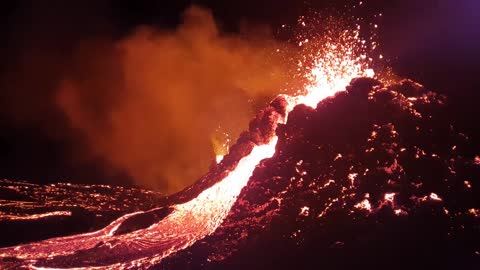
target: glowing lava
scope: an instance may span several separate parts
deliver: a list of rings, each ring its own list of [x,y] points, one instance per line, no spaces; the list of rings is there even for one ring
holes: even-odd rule
[[[262,160],[274,156],[278,137],[274,136],[265,144],[255,146],[251,153],[241,159],[235,169],[229,172],[225,178],[202,192],[195,198],[185,203],[171,206],[174,210],[163,219],[147,228],[124,234],[116,235],[117,231],[122,224],[131,217],[143,213],[139,212],[126,215],[118,219],[103,229],[95,232],[46,240],[40,242],[9,248],[0,249],[0,257],[13,257],[24,260],[24,264],[33,267],[37,265],[52,266],[56,268],[83,267],[79,269],[111,269],[146,268],[157,263],[171,254],[188,247],[214,232],[227,216],[241,191],[246,185],[256,167]],[[314,64],[307,76],[310,82],[304,91],[300,91],[294,96],[283,96],[288,103],[287,114],[297,105],[304,104],[313,108],[323,99],[345,89],[352,79],[359,77],[372,77],[374,73],[365,62],[365,56],[356,54],[355,48],[357,40],[349,41],[345,40],[324,43],[321,52],[314,55]],[[370,203],[366,200],[357,206],[370,210]],[[308,207],[300,209],[303,215],[309,215]],[[217,163],[222,159],[223,155],[217,155]],[[284,122],[287,118],[278,120]]]
[[[288,100],[287,115],[297,105],[304,104],[310,107],[315,108],[320,101],[335,94],[340,91],[344,91],[346,87],[350,84],[351,80],[358,77],[374,77],[375,73],[372,69],[368,68],[368,64],[365,55],[358,55],[355,50],[358,46],[358,32],[351,33],[346,30],[342,36],[342,40],[334,42],[328,41],[322,45],[321,51],[314,55],[314,64],[309,73],[306,75],[310,83],[306,87],[305,91],[299,91],[297,96],[283,96]],[[352,40],[350,35],[356,37]]]

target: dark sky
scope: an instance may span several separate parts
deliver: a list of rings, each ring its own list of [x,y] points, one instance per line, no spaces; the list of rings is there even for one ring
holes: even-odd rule
[[[283,24],[293,24],[297,18],[310,10],[321,10],[327,7],[333,7],[343,11],[346,2],[348,6],[358,1],[335,1],[307,0],[303,1],[291,0],[194,1],[180,0],[171,1],[159,0],[129,1],[125,0],[89,1],[32,0],[28,1],[0,1],[0,33],[1,37],[0,56],[0,75],[3,81],[16,73],[19,62],[30,60],[23,58],[25,51],[50,50],[55,59],[43,59],[47,64],[51,60],[52,65],[31,67],[38,70],[37,75],[46,85],[53,79],[45,69],[62,71],[62,62],[68,62],[73,48],[83,40],[95,37],[108,37],[112,39],[121,39],[140,25],[150,25],[159,29],[173,29],[180,22],[183,10],[193,3],[210,8],[224,32],[237,32],[242,23],[267,24],[274,30]],[[384,14],[379,31],[383,54],[390,60],[389,64],[398,75],[411,78],[436,91],[447,94],[452,100],[452,114],[459,118],[461,126],[471,133],[475,133],[477,126],[475,119],[480,111],[478,99],[479,79],[480,18],[477,13],[480,8],[478,0],[391,0],[364,0],[364,8],[356,11],[365,17],[380,13]],[[106,164],[99,159],[86,162],[77,162],[71,158],[74,148],[68,135],[72,132],[65,124],[64,116],[49,107],[42,111],[50,117],[39,117],[36,121],[34,116],[11,113],[14,106],[40,106],[48,102],[50,92],[29,99],[28,91],[37,91],[29,86],[22,104],[13,104],[10,98],[12,94],[21,91],[1,84],[0,97],[0,178],[19,179],[37,182],[54,182],[64,180],[82,183],[111,183],[130,184],[128,176],[121,172],[116,174],[106,173]],[[75,140],[75,144],[82,144],[80,140]]]

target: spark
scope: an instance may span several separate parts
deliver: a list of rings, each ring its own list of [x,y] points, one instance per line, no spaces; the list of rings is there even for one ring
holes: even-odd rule
[[[467,188],[471,188],[472,187],[470,182],[466,180],[465,182],[464,180],[464,183]]]

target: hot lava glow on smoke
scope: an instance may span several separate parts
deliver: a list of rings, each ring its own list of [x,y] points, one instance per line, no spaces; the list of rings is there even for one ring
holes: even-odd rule
[[[265,143],[259,143],[245,156],[239,160],[237,165],[222,179],[189,201],[170,206],[172,212],[162,220],[144,229],[121,235],[117,232],[125,221],[141,212],[128,214],[116,220],[102,230],[90,233],[57,238],[10,248],[0,249],[0,257],[15,257],[34,269],[61,268],[68,268],[72,265],[81,269],[94,269],[147,268],[173,253],[186,248],[214,232],[227,216],[240,193],[261,161],[274,155],[277,141],[277,136],[270,136]],[[358,30],[344,30],[336,40],[329,39],[310,40],[309,43],[318,43],[311,49],[307,50],[313,63],[299,63],[299,69],[305,65],[309,65],[306,76],[309,82],[305,89],[301,89],[294,95],[281,95],[287,103],[285,116],[277,118],[279,123],[286,123],[289,112],[296,106],[302,103],[313,108],[321,100],[345,89],[352,79],[359,77],[374,77],[374,71],[368,67],[365,54],[358,54],[364,43],[360,40]],[[75,257],[75,251],[84,250],[83,255]],[[85,261],[91,261],[87,267],[80,267]],[[223,156],[217,155],[217,161],[221,164]],[[47,268],[35,267],[36,264],[45,265]],[[121,261],[128,256],[129,261]]]
[[[208,185],[197,193],[190,194],[191,187],[183,191],[189,195],[175,197],[165,206],[145,211],[134,212],[120,217],[102,229],[88,233],[50,239],[38,242],[0,249],[0,259],[12,263],[12,268],[22,266],[39,269],[146,269],[156,265],[190,247],[201,244],[206,237],[212,237],[225,226],[227,234],[225,241],[231,242],[237,232],[240,240],[250,233],[243,228],[237,230],[230,225],[236,221],[233,213],[249,206],[248,195],[242,194],[257,170],[265,168],[267,161],[280,157],[279,148],[281,135],[278,126],[286,127],[296,111],[312,116],[319,102],[346,90],[354,78],[363,77],[381,79],[372,68],[372,59],[368,55],[368,42],[361,38],[360,27],[349,29],[329,27],[332,33],[317,37],[302,37],[299,43],[305,55],[297,64],[299,70],[309,83],[292,95],[283,94],[279,96],[251,122],[249,133],[243,134],[231,149],[231,153],[217,153],[217,165],[210,171],[221,170],[217,179],[208,173],[201,181],[207,179]],[[366,184],[359,179],[371,174],[384,174],[392,178],[387,181],[392,190],[404,170],[399,161],[399,154],[391,160],[389,155],[397,154],[394,150],[401,147],[395,139],[399,135],[393,123],[367,126],[367,143],[373,144],[360,152],[367,155],[375,150],[373,142],[380,138],[384,138],[381,144],[387,154],[384,163],[376,163],[375,172],[349,165],[353,154],[336,152],[330,160],[329,152],[325,150],[322,162],[344,163],[345,169],[329,167],[331,175],[345,173],[344,177],[320,178],[307,182],[312,171],[301,168],[310,162],[292,161],[294,177],[285,177],[287,183],[279,194],[270,189],[266,200],[260,202],[258,207],[252,207],[260,217],[256,216],[251,220],[241,220],[238,224],[254,227],[257,223],[263,229],[264,221],[270,218],[288,198],[282,196],[292,190],[304,188],[315,194],[331,189],[339,188],[337,195],[326,198],[319,196],[314,198],[324,202],[323,206],[309,205],[306,199],[295,211],[300,224],[303,219],[324,220],[331,209],[339,205],[348,209],[346,200],[355,201],[347,211],[357,211],[368,216],[388,208],[396,218],[408,216],[411,209],[403,202],[402,191],[381,190],[381,196],[370,193],[356,194],[358,186]],[[430,103],[430,94],[425,94],[420,99],[408,98],[399,92],[379,87],[373,89],[362,102],[367,102],[390,95],[401,112],[421,119],[422,114],[415,109],[414,103]],[[415,203],[428,203],[439,205],[444,201],[445,193],[421,190],[421,195],[405,199]],[[130,229],[131,223],[146,216],[155,216],[157,220],[137,229]],[[31,215],[24,219],[44,218],[54,215],[70,215],[70,212],[53,211],[46,215]],[[286,236],[292,239],[301,239],[301,229]],[[467,212],[477,218],[479,210],[471,207]],[[417,159],[427,155],[424,150],[417,149]],[[255,126],[255,121],[268,124],[267,128]],[[460,185],[471,189],[471,183],[463,180]],[[341,241],[335,241],[334,246],[339,248],[345,244]],[[217,142],[221,149],[229,142]],[[279,187],[281,180],[271,180]],[[212,256],[207,261],[223,259]],[[408,81],[410,87],[421,87]],[[306,26],[305,20],[299,20],[300,25]],[[430,158],[438,158],[438,154],[430,154]],[[444,207],[443,212],[449,215],[450,211]],[[275,102],[283,104],[279,110]],[[402,148],[397,152],[404,153],[406,148]],[[369,83],[376,80],[362,79]],[[408,187],[419,188],[421,184]],[[304,108],[303,112],[293,108]],[[215,181],[208,182],[212,176]],[[304,200],[291,195],[299,201]],[[233,228],[230,235],[228,228]],[[241,212],[240,216],[249,214]]]
[[[188,202],[172,206],[173,212],[164,219],[148,228],[124,235],[115,235],[116,231],[125,220],[139,213],[133,213],[120,218],[103,229],[96,232],[52,239],[36,243],[23,245],[12,248],[0,249],[0,257],[16,257],[32,267],[39,261],[47,262],[52,258],[59,256],[68,256],[79,250],[87,250],[85,256],[98,256],[98,252],[109,250],[99,259],[101,265],[91,265],[87,268],[96,267],[110,269],[135,267],[144,268],[156,263],[172,253],[190,246],[197,241],[214,232],[228,214],[238,195],[248,181],[259,162],[274,155],[277,140],[277,136],[271,136],[265,144],[255,145],[249,154],[241,159],[233,170],[228,172],[227,176]],[[305,89],[300,90],[294,95],[281,95],[287,102],[285,118],[279,118],[279,122],[286,122],[288,114],[296,106],[302,103],[313,108],[321,100],[345,89],[352,79],[358,77],[374,77],[374,71],[368,67],[365,55],[357,53],[363,44],[359,37],[359,30],[344,30],[336,40],[330,39],[311,40],[303,42],[317,43],[314,47],[318,51],[309,51],[310,56],[313,60],[305,75],[309,82]],[[134,256],[130,262],[119,262],[115,259],[141,251],[140,255]],[[222,156],[217,154],[217,161],[221,162]],[[299,67],[309,64],[300,62]],[[153,247],[147,243],[156,243]]]

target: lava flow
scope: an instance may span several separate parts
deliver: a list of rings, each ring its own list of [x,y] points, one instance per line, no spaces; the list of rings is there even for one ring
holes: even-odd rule
[[[88,268],[97,267],[109,269],[130,268],[145,268],[161,261],[164,257],[190,246],[197,241],[214,232],[226,217],[240,192],[248,181],[254,170],[261,160],[271,157],[274,153],[277,140],[276,136],[269,136],[265,141],[254,146],[250,153],[241,159],[233,170],[228,172],[227,176],[192,199],[188,202],[169,206],[173,211],[162,220],[146,228],[129,233],[119,235],[115,233],[125,221],[141,212],[128,214],[116,220],[104,228],[96,232],[51,239],[35,243],[0,249],[0,257],[4,258],[4,262],[14,258],[15,266],[24,265],[33,267],[37,265],[66,268],[73,267],[84,267]],[[273,123],[273,135],[276,124],[284,122],[290,111],[298,104],[305,104],[313,107],[321,100],[344,89],[354,77],[373,76],[373,71],[367,68],[363,61],[364,57],[354,54],[353,49],[357,40],[347,42],[346,38],[337,42],[324,44],[324,48],[328,53],[321,55],[315,55],[316,60],[309,76],[310,82],[305,93],[294,96],[282,96],[287,102],[285,116],[276,118],[277,123]],[[352,33],[346,31],[344,35],[349,37]]]
[[[39,259],[70,255],[82,250],[82,255],[75,258],[86,256],[90,262],[93,257],[101,265],[110,265],[106,268],[114,269],[145,266],[153,264],[172,253],[191,245],[196,241],[213,232],[224,219],[239,193],[248,180],[259,160],[273,156],[276,139],[272,138],[268,144],[259,146],[253,149],[251,154],[241,159],[235,170],[231,172],[223,180],[204,191],[191,201],[173,206],[173,212],[159,222],[145,229],[122,235],[115,235],[125,221],[134,216],[140,214],[140,212],[128,214],[118,219],[103,229],[92,233],[52,239],[37,243],[2,250],[2,257],[12,256],[24,260],[33,267],[35,261]],[[115,263],[118,257],[128,256],[130,262]],[[86,268],[90,268],[99,265],[96,263]],[[82,265],[89,264],[86,260]],[[143,258],[148,255],[148,259]]]
[[[363,42],[356,31],[342,31],[338,40],[324,40],[313,54],[314,62],[308,73],[309,84],[295,95],[281,95],[257,115],[226,156],[203,178],[193,186],[171,197],[161,207],[127,214],[117,219],[101,230],[0,249],[0,261],[6,269],[26,268],[39,269],[142,269],[158,267],[162,269],[241,269],[246,265],[255,268],[309,268],[308,263],[333,269],[350,268],[361,261],[366,268],[372,260],[383,268],[395,262],[401,265],[403,257],[399,250],[409,249],[428,253],[407,254],[411,260],[422,259],[428,262],[433,257],[428,252],[439,240],[452,246],[439,256],[446,258],[449,253],[462,253],[463,264],[468,265],[479,255],[478,243],[467,239],[465,230],[475,231],[479,210],[473,199],[478,189],[471,179],[478,176],[478,154],[468,148],[468,138],[439,117],[444,98],[426,90],[419,84],[406,80],[387,85],[374,78],[374,72],[369,66],[369,59],[362,51]],[[452,199],[453,194],[458,195],[459,200]],[[438,224],[434,230],[430,224]],[[413,234],[416,229],[422,234]],[[469,244],[458,246],[465,241]]]

